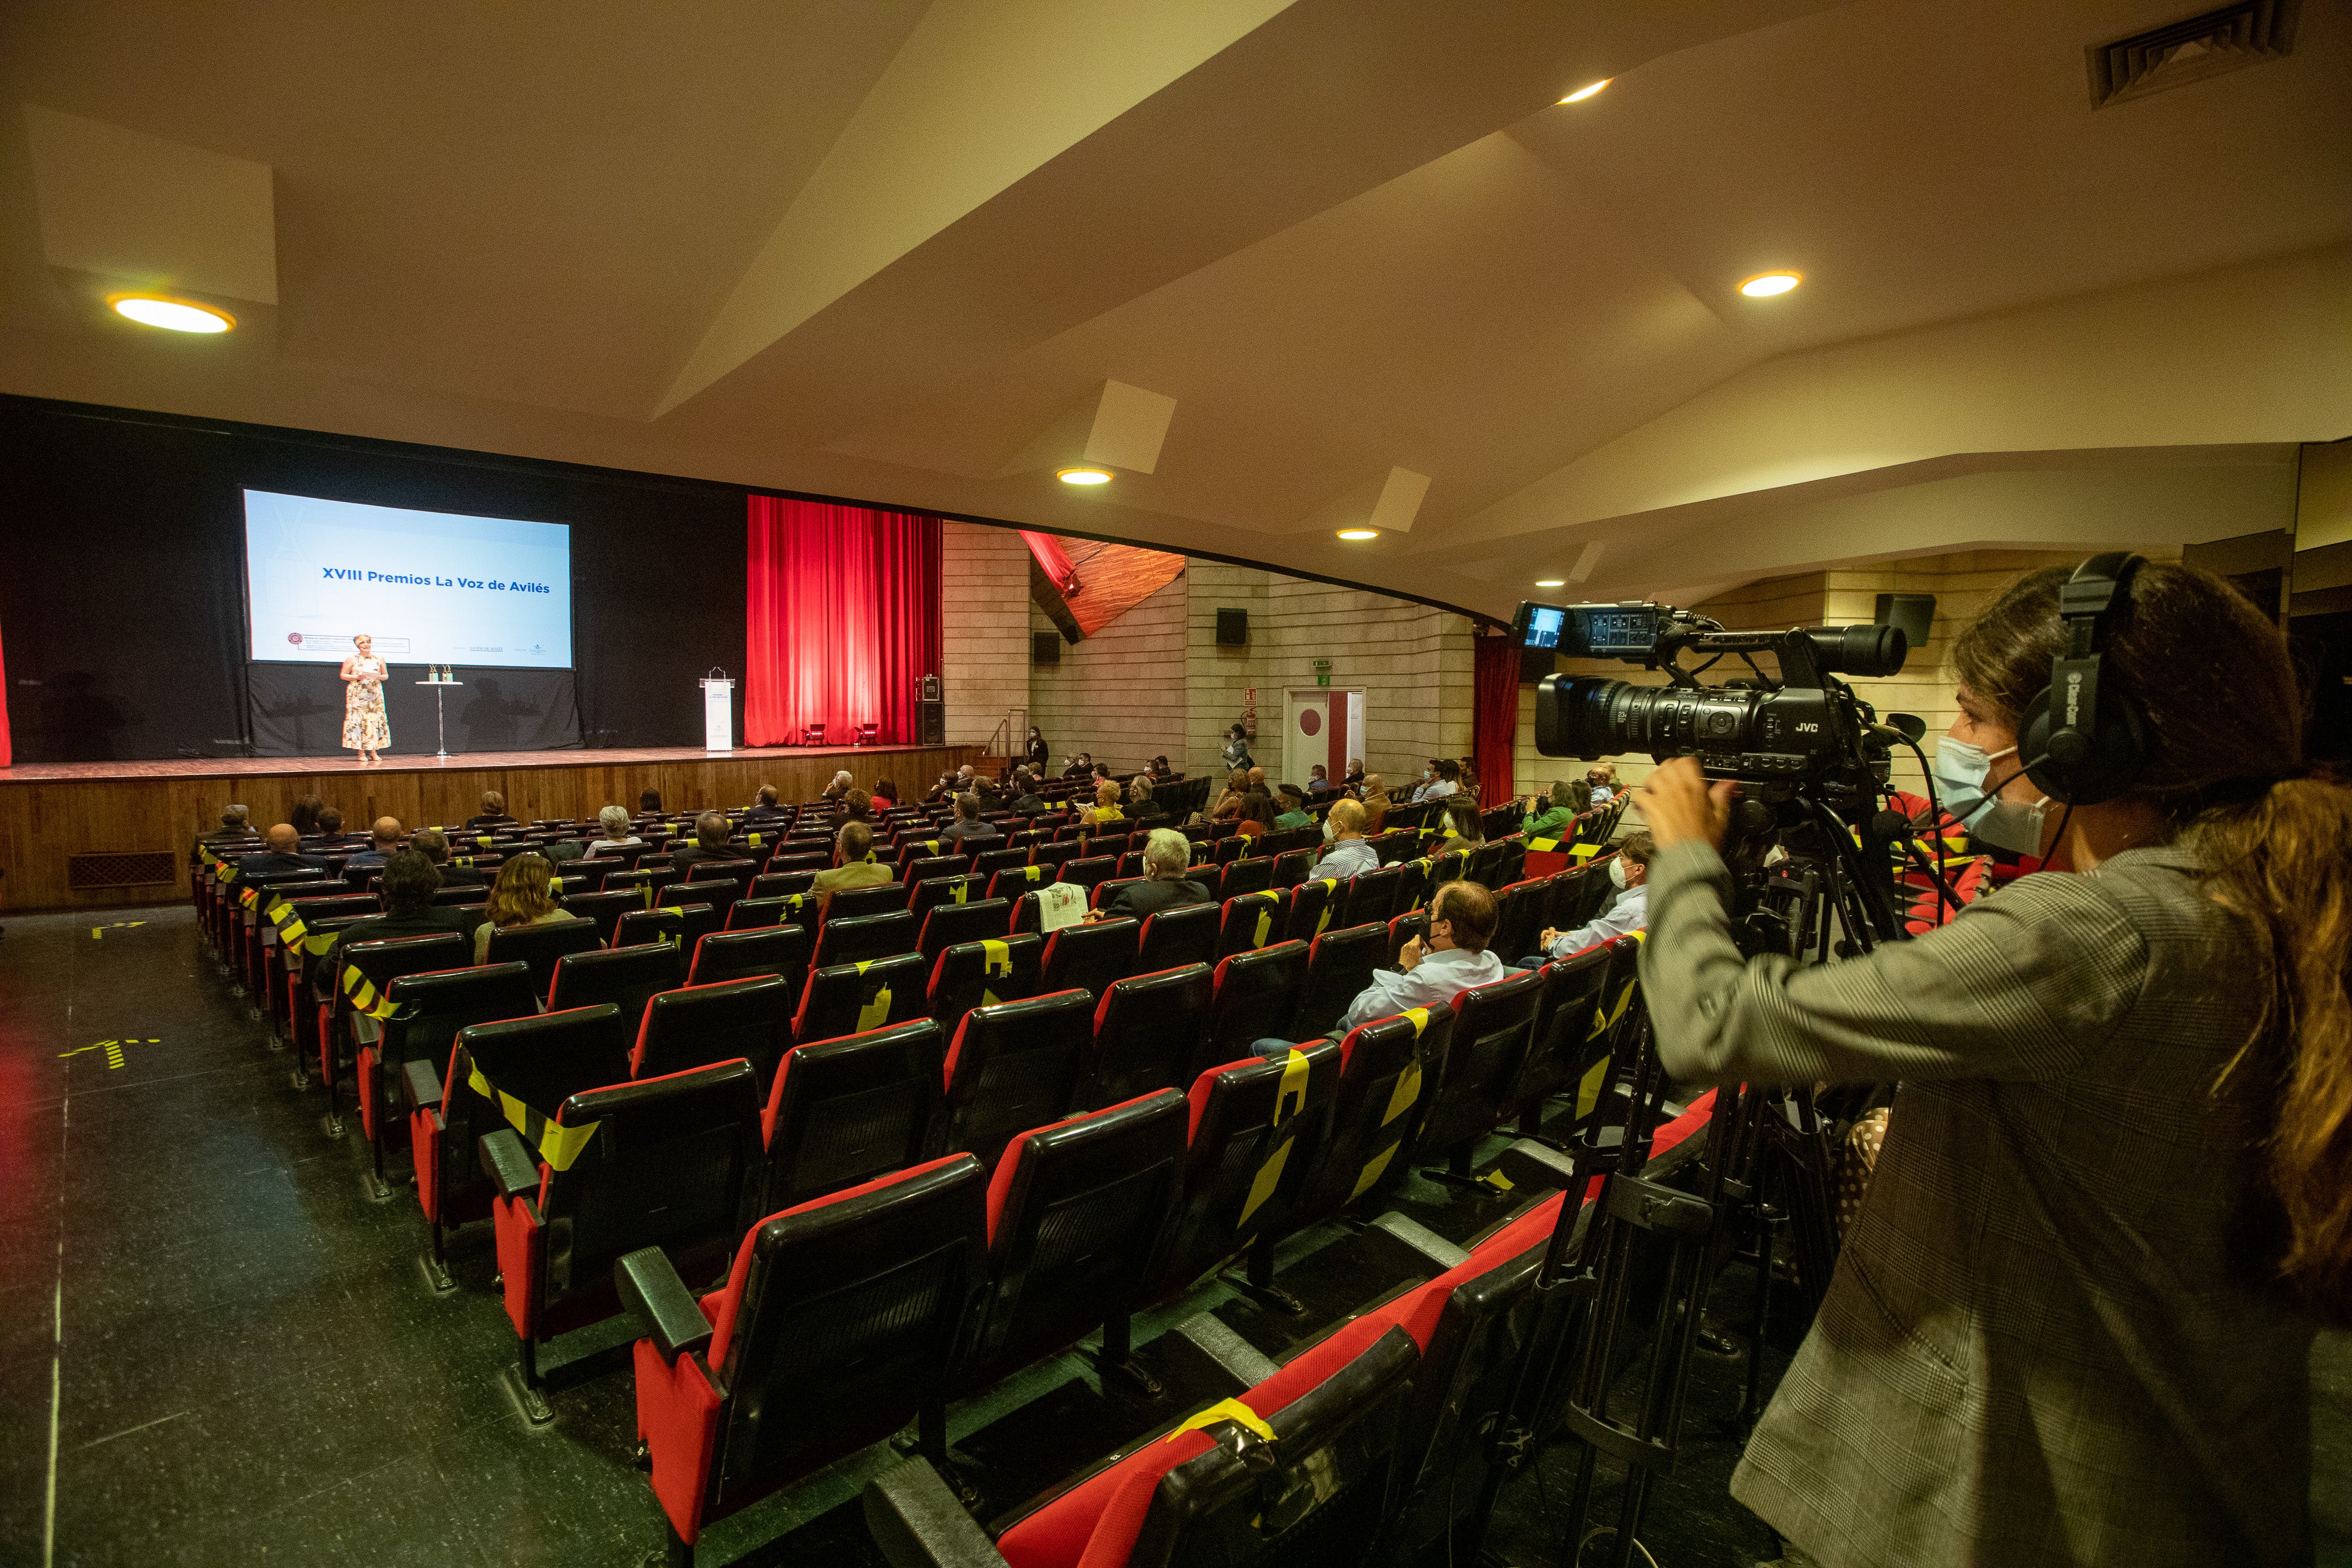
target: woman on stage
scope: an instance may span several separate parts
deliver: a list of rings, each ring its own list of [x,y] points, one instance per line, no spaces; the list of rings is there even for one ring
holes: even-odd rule
[[[381,762],[380,750],[388,745],[389,734],[382,685],[387,672],[384,663],[372,654],[372,637],[363,633],[354,637],[355,653],[341,664],[341,677],[347,685],[346,713],[342,736],[342,747],[359,751],[361,762]]]

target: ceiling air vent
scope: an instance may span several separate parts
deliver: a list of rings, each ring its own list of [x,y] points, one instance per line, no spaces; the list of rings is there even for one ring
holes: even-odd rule
[[[2244,0],[2179,22],[2085,49],[2092,107],[2096,110],[2288,55],[2294,43],[2300,0]]]

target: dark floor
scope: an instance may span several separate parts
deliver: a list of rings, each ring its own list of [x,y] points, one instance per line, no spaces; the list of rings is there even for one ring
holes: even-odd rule
[[[456,1243],[454,1296],[434,1296],[417,1262],[423,1229],[411,1197],[371,1203],[362,1186],[365,1145],[323,1135],[319,1093],[290,1089],[288,1067],[205,956],[187,910],[11,918],[0,945],[0,1563],[635,1563],[662,1541],[662,1521],[643,1476],[630,1466],[635,1398],[626,1370],[603,1370],[595,1353],[628,1337],[622,1321],[558,1344],[552,1424],[530,1427],[501,1380],[514,1351],[485,1233]],[[1058,1357],[950,1414],[957,1467],[996,1510],[1053,1482],[1077,1464],[1229,1391],[1149,1343],[1181,1317],[1209,1308],[1274,1352],[1393,1287],[1412,1261],[1384,1237],[1332,1228],[1286,1248],[1282,1280],[1309,1303],[1304,1320],[1271,1313],[1214,1285],[1138,1324],[1141,1354],[1171,1385],[1157,1401],[1101,1380],[1083,1353]],[[1738,1360],[1700,1352],[1691,1378],[1684,1463],[1653,1497],[1641,1541],[1662,1568],[1729,1568],[1771,1555],[1771,1536],[1724,1490],[1738,1451]],[[886,1446],[710,1530],[702,1563],[852,1564],[866,1554],[855,1499],[867,1476],[896,1459]],[[2352,1564],[2352,1347],[2334,1337],[2314,1360],[2322,1563]],[[1572,1479],[1572,1456],[1558,1450],[1505,1490],[1489,1545],[1502,1562],[1559,1563],[1556,1514]],[[1493,1225],[1512,1205],[1412,1180],[1394,1205],[1455,1240]],[[1766,1366],[1776,1376],[1803,1325],[1776,1312]],[[1716,1320],[1741,1332],[1745,1281],[1725,1277]]]

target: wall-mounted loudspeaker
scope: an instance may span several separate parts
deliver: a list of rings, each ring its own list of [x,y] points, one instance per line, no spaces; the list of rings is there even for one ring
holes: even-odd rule
[[[1243,646],[1248,643],[1248,616],[1245,609],[1222,608],[1216,612],[1216,644],[1223,646]]]
[[[1904,631],[1909,648],[1915,651],[1924,648],[1932,633],[1936,604],[1936,595],[1913,593],[1881,593],[1875,596],[1874,623],[1894,626]]]
[[[1057,664],[1060,661],[1062,637],[1058,632],[1039,632],[1032,634],[1032,663],[1038,665]]]
[[[920,679],[919,700],[935,703],[943,701],[943,683],[939,675],[927,674]]]
[[[938,747],[945,745],[945,717],[943,702],[932,701],[920,701],[919,705],[919,744],[928,747]]]

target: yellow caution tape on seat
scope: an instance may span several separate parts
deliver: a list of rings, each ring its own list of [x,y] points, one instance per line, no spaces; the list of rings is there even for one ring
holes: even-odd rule
[[[340,988],[350,1000],[354,1010],[381,1020],[390,1019],[399,1011],[398,1006],[378,991],[372,981],[355,966],[345,966]]]
[[[1276,1441],[1276,1433],[1264,1419],[1238,1399],[1227,1398],[1187,1418],[1164,1440],[1171,1442],[1185,1433],[1202,1428],[1220,1421],[1228,1421],[1243,1427],[1266,1442]]]
[[[486,848],[491,846],[495,841],[492,836],[483,835],[477,837],[475,841],[478,847]]]
[[[593,1140],[602,1120],[572,1126],[551,1121],[544,1113],[497,1088],[469,1059],[469,1085],[486,1099],[491,1101],[542,1162],[555,1171],[566,1171]]]
[[[331,949],[340,937],[341,932],[314,932],[308,935],[301,944],[304,951],[313,956],[322,956]]]
[[[1305,1051],[1294,1047],[1287,1053],[1280,1083],[1278,1087],[1275,1120],[1277,1124],[1304,1112],[1310,1075],[1310,1061]]]
[[[1254,949],[1266,946],[1271,931],[1273,912],[1271,898],[1265,901],[1265,906],[1258,915],[1252,946]]]
[[[863,1032],[880,1027],[887,1021],[891,1009],[892,990],[887,984],[877,990],[872,999],[861,1006],[855,1032]]]
[[[1580,843],[1570,847],[1568,852],[1571,857],[1580,862],[1590,862],[1591,858],[1599,852],[1603,846],[1597,843]]]
[[[1528,852],[1551,852],[1559,849],[1559,841],[1556,839],[1529,840],[1526,846]]]
[[[967,904],[970,888],[969,879],[959,878],[952,890],[952,903],[959,904]]]

